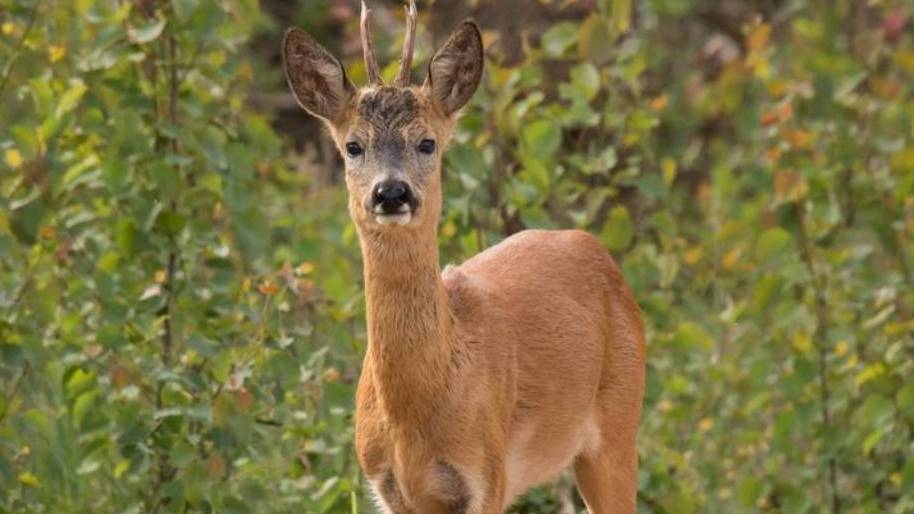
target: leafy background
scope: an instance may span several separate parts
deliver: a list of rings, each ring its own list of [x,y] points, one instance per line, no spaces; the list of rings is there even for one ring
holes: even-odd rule
[[[648,387],[642,426],[639,513],[914,513],[914,41],[910,0],[637,0],[421,2],[422,19],[417,60],[422,62],[460,16],[476,15],[490,49],[484,84],[467,111],[446,161],[446,209],[440,232],[443,257],[458,262],[524,227],[583,227],[599,235],[619,259],[644,311],[649,335]],[[0,0],[0,512],[223,513],[372,512],[352,449],[352,396],[365,343],[358,245],[347,216],[336,156],[317,125],[295,107],[283,84],[277,52],[281,31],[291,23],[305,27],[347,62],[361,84],[355,1],[185,0]],[[397,55],[403,12],[395,1],[375,0],[378,47],[383,56]],[[514,507],[515,512],[555,512],[568,488],[534,490]]]

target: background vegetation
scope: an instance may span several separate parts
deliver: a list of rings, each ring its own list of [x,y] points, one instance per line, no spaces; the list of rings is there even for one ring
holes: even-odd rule
[[[469,0],[422,5],[417,61],[421,63],[461,15],[476,14],[490,48],[487,75],[446,158],[446,208],[440,237],[445,260],[460,261],[523,227],[582,227],[598,234],[617,255],[644,311],[649,333],[649,383],[641,434],[640,513],[912,513],[914,508],[914,47],[910,0],[564,1]],[[365,343],[358,251],[334,154],[314,122],[294,107],[283,83],[277,53],[281,31],[292,22],[305,27],[351,64],[351,75],[361,84],[355,1],[159,0],[0,0],[0,488],[0,512],[221,513],[371,512],[351,446],[352,396]],[[398,2],[375,0],[379,53],[396,56],[402,27]],[[555,497],[549,487],[526,496],[516,512],[555,512]]]

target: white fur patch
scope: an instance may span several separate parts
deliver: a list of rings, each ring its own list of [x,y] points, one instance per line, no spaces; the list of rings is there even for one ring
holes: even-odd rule
[[[507,478],[505,501],[505,510],[517,496],[523,494],[530,488],[552,480],[571,465],[575,457],[583,453],[589,454],[598,451],[602,440],[600,430],[593,415],[586,418],[560,447],[550,454],[545,454],[542,448],[535,448],[533,442],[535,426],[519,426],[509,441],[506,464]]]
[[[394,514],[385,502],[380,492],[381,479],[377,479],[373,480],[369,479],[375,502],[376,506],[381,514]]]
[[[381,225],[397,225],[402,226],[408,224],[412,219],[412,215],[409,211],[404,213],[390,214],[375,214],[375,221]]]

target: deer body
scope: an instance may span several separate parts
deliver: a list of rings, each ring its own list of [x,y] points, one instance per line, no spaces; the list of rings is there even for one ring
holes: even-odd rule
[[[346,161],[349,210],[359,234],[364,264],[368,343],[356,399],[356,451],[383,512],[394,514],[491,514],[503,512],[517,495],[573,466],[578,487],[592,514],[630,514],[635,512],[637,461],[636,436],[644,385],[644,342],[640,313],[613,260],[597,239],[582,231],[522,231],[455,267],[439,271],[437,228],[441,203],[440,156],[456,124],[456,113],[477,87],[482,69],[482,45],[476,25],[466,21],[432,59],[425,86],[408,86],[408,72],[401,70],[398,88],[379,84],[363,10],[363,41],[371,87],[356,91],[338,62],[304,33],[292,28],[283,42],[288,82],[302,106],[325,120]],[[415,9],[411,8],[408,27],[414,27]],[[412,35],[408,32],[406,46],[411,52]]]

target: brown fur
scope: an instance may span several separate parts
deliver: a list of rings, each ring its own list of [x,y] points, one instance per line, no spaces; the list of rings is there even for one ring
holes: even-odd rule
[[[636,437],[644,385],[644,339],[640,311],[610,255],[593,236],[581,231],[524,231],[457,266],[440,271],[436,233],[441,205],[440,156],[455,125],[454,113],[472,94],[482,68],[481,45],[476,25],[464,24],[433,60],[426,86],[405,88],[375,87],[349,93],[344,80],[337,91],[314,94],[290,85],[304,107],[315,114],[342,97],[347,108],[328,125],[343,155],[348,142],[358,141],[364,148],[362,156],[346,158],[346,180],[350,195],[349,209],[360,236],[364,265],[368,344],[357,394],[356,447],[360,463],[376,491],[383,511],[398,514],[492,514],[502,512],[516,495],[573,465],[580,492],[592,514],[632,514],[635,510],[637,467]],[[369,207],[372,188],[380,179],[393,177],[406,181],[419,199],[417,209],[400,225],[380,224]],[[430,137],[439,143],[434,155],[419,154],[415,145]],[[463,71],[433,63],[443,55]],[[290,77],[309,73],[286,70]]]

